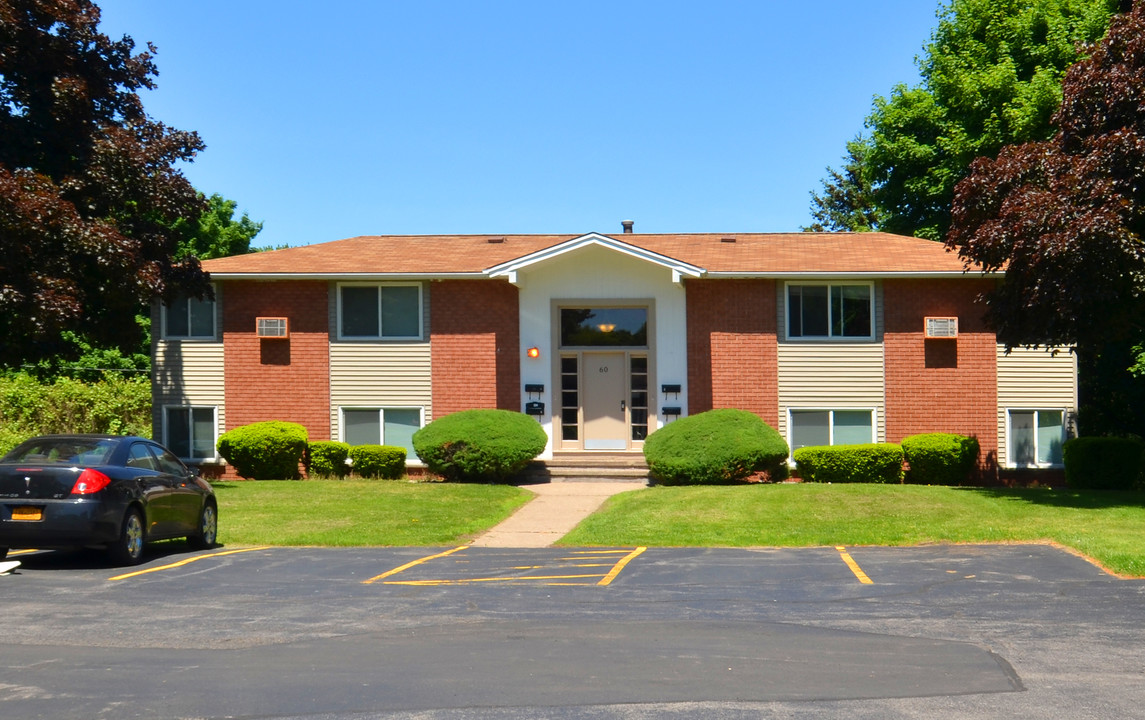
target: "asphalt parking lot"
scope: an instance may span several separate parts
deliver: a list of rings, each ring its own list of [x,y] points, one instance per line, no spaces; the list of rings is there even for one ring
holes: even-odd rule
[[[192,553],[181,543],[153,545],[144,565],[127,570],[107,567],[98,553],[12,553],[23,565],[0,580],[5,633],[0,650],[0,718],[399,717],[940,717],[1145,717],[1145,581],[1119,579],[1060,549],[1042,545],[771,549],[621,548],[224,548]]]

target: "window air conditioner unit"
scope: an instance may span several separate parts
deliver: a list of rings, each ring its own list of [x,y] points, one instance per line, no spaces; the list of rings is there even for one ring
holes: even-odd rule
[[[930,339],[953,339],[958,337],[958,317],[925,317],[925,338]]]
[[[256,320],[256,335],[260,338],[289,338],[288,319],[284,317],[258,317]]]

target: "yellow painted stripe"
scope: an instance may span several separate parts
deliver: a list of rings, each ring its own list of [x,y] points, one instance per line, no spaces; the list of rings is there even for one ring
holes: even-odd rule
[[[199,560],[210,558],[268,549],[271,546],[260,546],[258,547],[246,548],[191,557],[171,564],[141,570],[109,578],[109,581],[115,581],[175,568],[180,567]]]
[[[416,560],[410,562],[362,582],[362,584],[371,584],[377,581],[397,574],[403,571],[434,559],[445,557],[452,554],[470,547],[471,546],[460,546],[450,550]]]
[[[548,580],[590,578],[600,577],[600,574],[587,574],[585,575],[548,575],[526,576],[511,576],[476,578],[446,579],[406,581],[396,580],[386,581],[382,584],[421,585],[442,585],[499,582],[513,582],[527,580]]]
[[[600,586],[607,586],[615,579],[628,563],[644,552],[648,548],[643,546],[636,548],[630,552],[623,558],[619,560],[609,573],[597,584]]]
[[[836,546],[836,550],[839,552],[842,559],[848,566],[856,576],[860,583],[865,584],[873,584],[873,582],[863,571],[849,554],[844,546]]]
[[[9,551],[8,556],[23,555],[37,552],[41,552],[37,549],[25,549],[21,550]]]
[[[576,551],[572,551],[572,555],[610,555],[623,554],[629,552],[629,551],[621,549],[622,550],[598,550]]]

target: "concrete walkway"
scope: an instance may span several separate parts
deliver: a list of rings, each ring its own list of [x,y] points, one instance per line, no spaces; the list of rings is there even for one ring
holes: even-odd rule
[[[476,539],[471,545],[476,547],[525,548],[548,547],[575,527],[579,522],[599,508],[607,498],[619,493],[648,487],[646,482],[562,482],[521,486],[537,495],[507,519]]]

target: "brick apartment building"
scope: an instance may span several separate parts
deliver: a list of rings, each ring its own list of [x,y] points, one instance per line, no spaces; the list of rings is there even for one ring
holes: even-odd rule
[[[213,302],[182,298],[154,310],[154,435],[192,463],[213,463],[218,434],[243,424],[274,419],[302,423],[312,438],[410,446],[411,433],[434,418],[467,408],[505,408],[533,414],[550,436],[546,456],[556,452],[638,452],[647,434],[680,417],[721,406],[751,410],[780,431],[792,447],[892,440],[921,432],[955,432],[978,437],[987,467],[1056,467],[1077,408],[1076,368],[1072,354],[1024,348],[1006,354],[984,322],[977,298],[1004,277],[969,271],[938,243],[882,233],[696,234],[634,234],[627,230],[619,235],[371,236],[207,261],[217,296]]]

